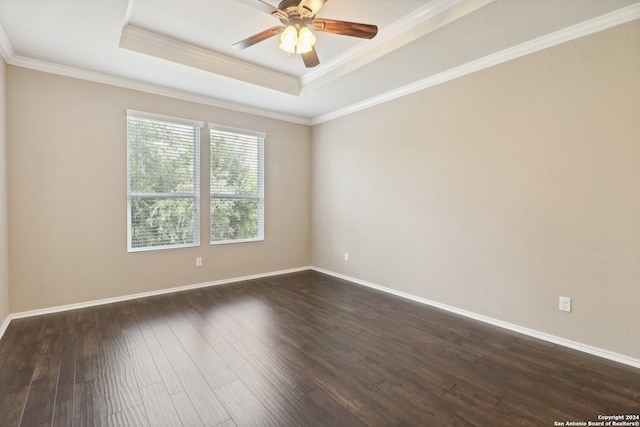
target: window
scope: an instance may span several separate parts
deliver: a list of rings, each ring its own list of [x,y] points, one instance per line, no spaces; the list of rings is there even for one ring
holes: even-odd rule
[[[210,125],[210,205],[211,225],[210,234],[211,244],[257,241],[264,240],[264,185],[263,174],[264,152],[264,134],[255,132],[214,125]]]
[[[127,110],[127,117],[128,245],[129,252],[137,251],[194,246],[199,246],[199,145],[201,122],[167,117]]]

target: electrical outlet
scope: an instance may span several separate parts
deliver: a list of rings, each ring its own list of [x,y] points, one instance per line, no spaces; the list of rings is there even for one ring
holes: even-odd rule
[[[196,266],[198,267],[202,266],[202,257],[197,257],[196,260]]]
[[[560,296],[559,299],[559,310],[562,311],[571,312],[571,298],[567,297],[564,297]]]
[[[344,259],[345,261],[349,261],[349,254],[350,253],[346,252],[344,254]]]

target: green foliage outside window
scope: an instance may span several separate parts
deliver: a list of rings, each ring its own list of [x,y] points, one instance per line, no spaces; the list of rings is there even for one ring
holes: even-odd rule
[[[145,113],[128,114],[128,156],[129,250],[136,250],[188,246],[199,245],[199,126],[179,119],[175,121],[160,119]],[[263,137],[251,132],[238,132],[212,126],[210,136],[210,235],[211,243],[263,240]]]
[[[198,147],[199,129],[192,126],[134,117],[128,117],[128,148],[130,224],[130,245],[131,249],[187,245],[191,245],[197,243],[197,213]]]
[[[210,143],[211,225],[211,243],[244,240],[257,240],[262,238],[262,139],[257,137],[212,129]]]

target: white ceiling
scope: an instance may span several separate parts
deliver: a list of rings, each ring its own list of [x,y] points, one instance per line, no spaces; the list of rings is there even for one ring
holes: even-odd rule
[[[278,50],[278,36],[243,50],[233,50],[230,45],[281,23],[277,19],[238,0],[0,0],[0,52],[9,64],[118,85],[308,124],[317,123],[566,41],[640,17],[640,0],[328,0],[317,17],[374,24],[380,29],[372,41],[318,32],[316,46],[321,64],[308,70],[299,59]],[[280,0],[263,0],[276,7]]]

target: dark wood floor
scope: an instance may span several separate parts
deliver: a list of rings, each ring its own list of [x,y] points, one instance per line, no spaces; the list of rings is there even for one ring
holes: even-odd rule
[[[553,426],[555,421],[596,421],[599,414],[638,414],[640,406],[640,371],[483,324],[317,273],[310,271],[12,321],[0,343],[0,425],[5,426],[83,426],[102,425],[133,426],[455,426],[462,425],[493,426]]]

